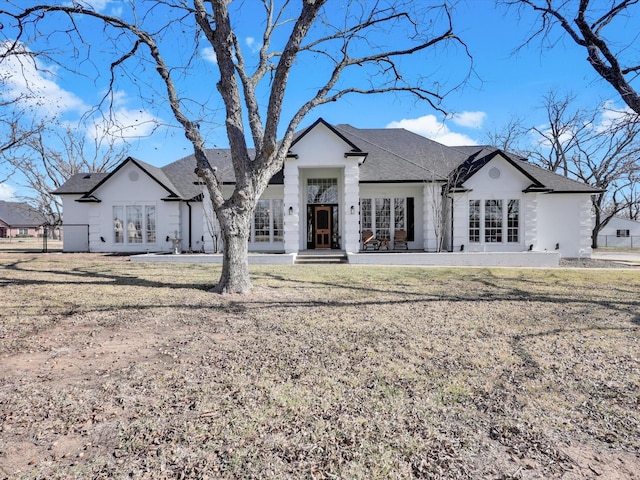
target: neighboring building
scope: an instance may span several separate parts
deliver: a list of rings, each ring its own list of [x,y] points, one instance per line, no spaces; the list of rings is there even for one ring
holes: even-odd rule
[[[640,222],[618,217],[612,217],[604,228],[598,233],[598,247],[613,247],[640,248]]]
[[[396,230],[404,235],[409,250],[483,252],[559,251],[563,257],[589,256],[591,249],[591,195],[599,191],[589,186],[557,175],[492,147],[448,147],[403,129],[358,129],[348,125],[331,125],[320,118],[309,128],[297,134],[281,172],[274,176],[256,207],[249,245],[249,250],[294,253],[304,250],[333,248],[353,252],[361,250],[362,231],[371,231],[378,240],[387,240],[392,248]],[[214,251],[215,226],[208,197],[194,173],[195,159],[192,155],[160,168],[129,157],[110,173],[75,175],[55,192],[62,197],[65,229],[64,251],[123,252],[170,252],[174,243],[180,241],[184,251]],[[229,150],[208,150],[209,160],[230,190],[234,181]]]
[[[37,237],[42,235],[43,231],[43,226],[46,222],[45,217],[38,211],[27,203],[17,202],[0,201],[0,238],[31,237]]]

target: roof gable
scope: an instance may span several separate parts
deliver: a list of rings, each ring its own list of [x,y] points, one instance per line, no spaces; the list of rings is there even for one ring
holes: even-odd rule
[[[179,193],[161,169],[136,159],[129,157],[122,162],[112,171],[99,181],[91,188],[87,191],[79,201],[94,199],[96,199],[95,194],[98,189],[103,185],[108,182],[127,165],[131,163],[135,165],[150,178],[164,189],[168,193],[167,197],[176,199],[179,198]]]
[[[318,118],[313,124],[297,135],[295,135],[290,147],[291,148],[293,147],[320,124],[328,129],[348,145],[352,149],[347,153],[355,154],[359,154],[363,155],[365,154],[352,140],[347,137],[338,129],[324,120],[323,118]]]
[[[477,147],[456,147],[460,150],[469,153],[468,159],[453,172],[455,183],[454,188],[463,189],[466,182],[486,165],[498,156],[507,162],[532,183],[524,191],[529,192],[564,193],[598,193],[600,190],[584,183],[568,178],[537,166],[514,154],[505,152],[495,147],[479,146]]]

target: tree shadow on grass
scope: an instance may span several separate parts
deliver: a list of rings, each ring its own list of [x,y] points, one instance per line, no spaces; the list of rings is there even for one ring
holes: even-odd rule
[[[382,287],[372,283],[366,285],[318,280],[300,280],[271,272],[263,272],[257,277],[266,280],[276,280],[291,288],[327,289],[331,288],[363,293],[365,298],[357,300],[279,300],[275,302],[281,307],[305,307],[327,306],[340,307],[364,305],[386,305],[433,302],[475,302],[489,304],[493,302],[533,302],[558,305],[577,304],[603,308],[632,316],[631,323],[640,326],[640,310],[637,299],[640,295],[640,290],[607,286],[607,292],[617,292],[618,299],[604,298],[598,291],[592,292],[573,290],[557,287],[556,293],[538,292],[517,286],[524,281],[529,285],[535,283],[548,289],[554,289],[547,283],[524,276],[521,280],[497,276],[494,271],[481,269],[469,278],[457,277],[465,281],[467,288],[450,288],[446,286],[431,292],[405,290],[387,282]],[[260,308],[267,305],[263,302],[252,302],[250,293],[245,304]]]
[[[141,278],[135,274],[117,273],[111,270],[100,270],[79,266],[66,269],[55,269],[37,268],[37,264],[33,263],[34,257],[26,260],[17,260],[0,266],[0,271],[4,269],[16,272],[20,272],[27,276],[31,273],[44,274],[50,274],[51,278],[38,279],[32,278],[9,278],[5,275],[0,281],[0,287],[11,285],[30,285],[39,284],[43,285],[60,284],[76,285],[80,286],[97,285],[136,286],[155,288],[182,288],[202,290],[209,290],[212,286],[211,282],[176,283],[175,281]],[[109,262],[104,264],[108,266]]]
[[[338,273],[331,280],[313,279],[300,279],[280,267],[272,270],[259,270],[251,273],[253,283],[259,285],[274,281],[278,283],[277,290],[334,290],[355,293],[355,297],[350,300],[332,297],[291,299],[275,296],[271,299],[257,298],[251,292],[232,301],[223,296],[216,302],[203,306],[174,305],[181,308],[212,308],[235,312],[241,308],[243,312],[275,306],[279,308],[307,308],[328,307],[337,308],[378,305],[390,306],[434,302],[476,302],[486,304],[493,302],[534,302],[554,304],[577,304],[602,308],[632,316],[631,323],[640,326],[640,312],[637,305],[638,291],[626,284],[627,288],[607,286],[609,292],[616,292],[617,299],[606,298],[597,291],[586,293],[585,288],[570,290],[565,287],[556,289],[539,277],[523,273],[519,278],[502,277],[492,269],[479,269],[467,276],[456,274],[454,280],[458,285],[443,284],[427,290],[421,289],[419,281],[428,282],[440,282],[448,277],[447,271],[440,270],[416,281],[415,276],[425,274],[428,270],[403,270],[408,282],[361,282],[341,281]],[[143,278],[136,273],[129,273],[122,267],[123,272],[115,272],[108,261],[104,261],[104,268],[100,270],[100,258],[66,269],[42,268],[37,262],[37,256],[5,263],[0,268],[14,273],[0,278],[0,289],[13,285],[40,285],[44,288],[53,284],[84,286],[103,286],[185,289],[207,291],[213,286],[211,282],[178,282],[158,277],[153,279]],[[42,278],[30,278],[30,273],[36,274]],[[547,290],[540,292],[528,287]],[[23,278],[16,276],[16,272],[23,274]],[[174,306],[163,304],[164,308]]]

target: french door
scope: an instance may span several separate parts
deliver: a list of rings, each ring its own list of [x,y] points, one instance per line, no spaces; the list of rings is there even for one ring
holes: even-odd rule
[[[331,248],[331,240],[332,236],[331,227],[332,224],[331,219],[331,215],[332,207],[328,206],[314,206],[314,224],[315,228],[314,235],[314,248],[319,249],[327,249]]]

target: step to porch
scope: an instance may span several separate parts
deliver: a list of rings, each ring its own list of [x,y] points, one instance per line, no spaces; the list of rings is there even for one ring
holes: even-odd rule
[[[329,251],[324,253],[312,252],[299,252],[296,257],[295,264],[338,264],[349,263],[345,252],[341,251]]]

